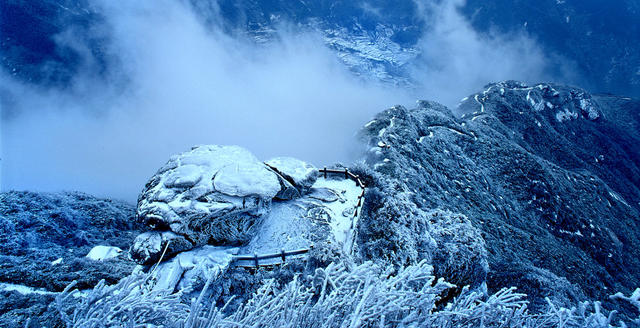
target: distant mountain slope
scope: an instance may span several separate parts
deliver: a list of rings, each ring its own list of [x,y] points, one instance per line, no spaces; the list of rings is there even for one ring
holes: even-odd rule
[[[592,90],[640,97],[640,47],[638,42],[640,37],[640,0],[626,0],[607,3],[596,0],[573,1],[557,0],[545,0],[533,2],[525,0],[494,0],[490,1],[478,0],[468,0],[462,10],[477,30],[489,33],[496,30],[507,33],[525,32],[534,37],[549,55],[557,54],[574,61],[578,68],[578,73],[585,78],[580,84]]]
[[[361,77],[401,85],[410,85],[414,83],[408,69],[425,49],[420,49],[418,42],[430,28],[431,20],[414,1],[360,0],[356,1],[212,0],[199,1],[191,0],[191,4],[202,20],[211,27],[220,27],[231,35],[250,35],[258,44],[278,37],[273,33],[285,22],[294,25],[296,30],[317,32],[325,43],[348,68]],[[638,42],[640,3],[636,0],[627,0],[606,5],[595,0],[577,2],[548,0],[538,2],[493,0],[489,1],[469,0],[459,8],[476,30],[486,35],[499,31],[506,35],[522,33],[533,37],[546,53],[551,72],[563,76],[564,63],[559,61],[560,56],[574,63],[576,67],[575,83],[584,85],[593,91],[640,96],[640,46]],[[103,12],[89,1],[48,0],[29,2],[11,0],[0,3],[0,39],[1,64],[4,70],[22,80],[42,84],[64,86],[82,69],[103,77],[109,74],[117,60],[111,60],[107,49],[110,35],[109,27],[104,25]],[[60,42],[68,31],[73,31],[74,42]]]
[[[88,1],[53,0],[31,1],[8,0],[0,2],[0,64],[7,73],[24,81],[47,86],[65,86],[82,69],[88,69],[97,74],[108,70],[106,56],[103,51],[108,37],[92,29],[102,23],[102,16],[95,11]],[[61,42],[66,33],[73,31],[73,42]],[[86,61],[90,54],[92,61]]]
[[[637,131],[639,103],[631,99],[612,96],[593,97],[581,89],[545,84],[529,86],[518,82],[490,84],[486,90],[465,99],[458,109],[469,113],[458,119],[445,106],[422,100],[414,110],[397,106],[381,113],[362,130],[370,148],[366,162],[400,193],[404,193],[421,211],[446,210],[467,216],[485,239],[488,254],[489,270],[487,282],[490,291],[514,284],[529,295],[534,309],[543,306],[545,295],[564,302],[585,298],[605,300],[615,291],[630,292],[640,284],[640,225],[639,136]],[[437,225],[441,217],[434,216],[430,220]],[[421,238],[410,234],[406,238]]]

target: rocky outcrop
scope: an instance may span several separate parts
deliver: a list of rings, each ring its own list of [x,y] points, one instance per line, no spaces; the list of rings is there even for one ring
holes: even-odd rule
[[[309,190],[316,180],[319,174],[318,170],[312,165],[306,162],[294,158],[286,157],[277,157],[264,162],[269,166],[295,186],[303,195]]]
[[[132,248],[132,255],[144,264],[158,258],[168,239],[180,239],[178,248],[175,242],[169,255],[206,244],[223,245],[237,245],[248,241],[260,216],[267,212],[271,201],[281,190],[278,176],[248,151],[238,146],[197,146],[188,151],[172,157],[148,182],[139,198],[137,212],[138,219],[146,225],[157,230],[171,233],[151,233],[138,237]]]
[[[168,261],[159,264],[153,274],[157,282],[154,286],[154,290],[161,291],[165,290],[174,291],[180,291],[187,293],[194,291],[194,285],[200,282],[204,279],[209,279],[214,280],[224,273],[230,264],[235,253],[236,255],[239,249],[230,247],[218,247],[205,245],[205,246],[181,253]]]
[[[168,255],[175,254],[193,247],[193,243],[184,237],[169,231],[150,231],[141,234],[136,237],[131,246],[129,252],[132,259],[139,263],[154,263],[160,260],[163,254]]]
[[[206,145],[195,147],[188,151],[172,157],[148,182],[139,198],[137,212],[138,220],[154,230],[138,236],[130,250],[131,256],[140,263],[148,264],[158,260],[163,252],[168,256],[203,245],[236,246],[245,244],[254,236],[256,227],[263,216],[269,212],[273,199],[294,199],[308,192],[317,175],[315,168],[307,163],[291,158],[280,158],[262,163],[248,151],[238,146],[226,146]]]
[[[92,248],[86,256],[86,258],[97,261],[101,261],[109,259],[115,258],[121,255],[122,249],[112,246],[99,245]],[[53,266],[62,262],[62,257],[52,262]]]

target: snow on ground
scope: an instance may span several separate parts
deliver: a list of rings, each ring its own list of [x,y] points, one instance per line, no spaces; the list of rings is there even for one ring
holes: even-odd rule
[[[86,256],[88,258],[92,260],[100,261],[113,258],[118,257],[122,251],[119,247],[107,246],[99,245],[94,247],[90,251]]]
[[[256,253],[260,255],[278,253],[283,249],[287,251],[309,248],[312,243],[314,224],[326,224],[330,227],[335,241],[341,243],[345,252],[350,253],[354,237],[352,230],[352,220],[359,196],[363,190],[352,180],[330,175],[327,179],[319,177],[312,187],[310,193],[298,199],[289,201],[273,201],[270,213],[266,215],[258,233],[247,246],[241,248],[240,253],[250,255]],[[274,262],[281,261],[274,258]]]
[[[288,201],[274,201],[269,214],[265,215],[256,235],[247,246],[243,247],[240,252],[243,254],[252,254],[256,253],[261,254],[279,252],[283,249],[288,250],[306,248],[310,247],[311,241],[312,223],[307,216],[311,200],[306,197]]]
[[[343,244],[343,251],[346,253],[351,253],[351,249],[355,238],[355,227],[360,214],[354,218],[354,214],[358,201],[358,196],[362,194],[362,190],[354,180],[340,178],[336,179],[328,179],[320,178],[314,185],[315,188],[326,188],[337,192],[343,199],[326,204],[330,211],[331,219],[329,223],[332,229],[335,239]]]
[[[0,283],[0,291],[8,292],[15,291],[21,294],[26,295],[32,294],[51,295],[56,294],[55,292],[51,292],[46,290],[22,285],[6,283]]]

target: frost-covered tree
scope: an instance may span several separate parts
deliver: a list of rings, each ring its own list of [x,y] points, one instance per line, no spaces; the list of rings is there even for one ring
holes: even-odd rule
[[[624,323],[616,322],[615,312],[607,312],[597,303],[581,303],[572,308],[557,307],[549,299],[547,311],[540,313],[529,312],[525,295],[516,292],[514,288],[503,289],[489,296],[465,286],[456,298],[442,299],[447,291],[455,286],[433,276],[433,268],[425,260],[397,271],[368,261],[358,266],[344,262],[331,264],[306,277],[299,275],[281,287],[272,279],[265,280],[262,286],[243,304],[233,311],[211,304],[205,299],[207,284],[203,292],[187,306],[178,302],[178,295],[151,291],[147,288],[152,284],[146,275],[133,275],[112,286],[101,284],[78,300],[72,297],[71,286],[58,299],[57,303],[67,327],[103,327],[107,326],[150,327],[154,326],[211,328],[216,327],[625,327]],[[636,304],[638,292],[630,297],[616,296]],[[65,304],[72,304],[74,309],[66,310]]]

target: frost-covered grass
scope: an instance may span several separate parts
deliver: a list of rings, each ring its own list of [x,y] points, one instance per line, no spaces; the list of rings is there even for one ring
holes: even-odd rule
[[[267,280],[244,304],[232,311],[211,305],[205,300],[206,290],[188,306],[179,302],[179,295],[152,291],[153,282],[145,275],[133,275],[112,286],[100,284],[84,298],[74,299],[69,288],[57,298],[57,306],[67,327],[99,327],[110,326],[151,327],[155,326],[208,328],[213,327],[623,327],[624,323],[616,322],[615,313],[603,310],[598,303],[581,303],[570,309],[555,306],[550,300],[546,311],[541,313],[529,313],[524,294],[519,294],[512,288],[503,289],[490,296],[464,287],[456,298],[445,300],[441,296],[455,286],[433,276],[433,268],[425,260],[395,272],[370,262],[357,265],[345,263],[333,263],[309,276],[298,276],[281,287],[272,279]],[[628,300],[638,300],[633,294]]]

